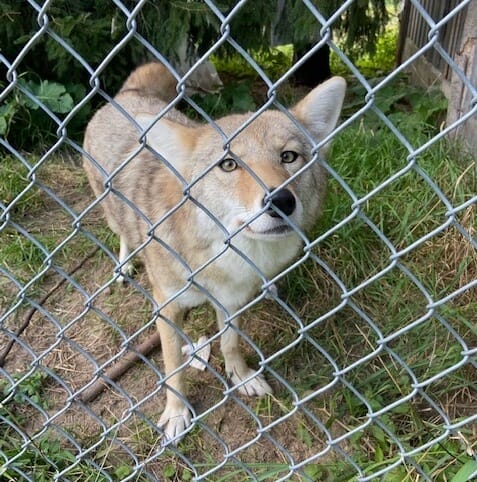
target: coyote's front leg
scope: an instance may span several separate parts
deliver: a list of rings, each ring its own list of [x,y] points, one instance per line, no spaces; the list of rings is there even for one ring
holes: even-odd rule
[[[263,396],[268,393],[272,393],[272,389],[265,380],[263,376],[247,366],[239,347],[240,336],[237,330],[239,327],[239,317],[234,318],[230,323],[229,327],[225,328],[225,319],[223,311],[217,308],[216,313],[218,325],[220,330],[225,329],[221,336],[221,350],[223,354],[225,363],[225,368],[227,375],[231,380],[234,386],[237,385],[240,392],[249,396]]]
[[[181,338],[177,331],[182,324],[183,317],[184,313],[181,309],[173,304],[169,304],[162,310],[156,323],[159,330],[164,361],[167,391],[166,392],[166,405],[157,425],[164,430],[164,437],[163,444],[172,443],[177,444],[184,435],[186,430],[191,424],[191,414],[185,403],[186,398],[182,370],[171,375],[182,363],[181,342]],[[161,298],[156,297],[156,301]]]
[[[126,280],[125,276],[132,276],[134,269],[133,263],[131,260],[127,260],[130,254],[130,250],[127,244],[126,239],[123,235],[120,235],[120,243],[119,262],[121,266],[119,275],[116,281],[119,284],[124,284],[125,280]]]

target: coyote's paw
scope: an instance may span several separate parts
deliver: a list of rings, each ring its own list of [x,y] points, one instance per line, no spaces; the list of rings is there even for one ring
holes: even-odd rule
[[[173,408],[168,408],[167,405],[159,420],[158,425],[164,432],[162,442],[163,446],[171,444],[177,445],[178,442],[184,437],[186,429],[191,425],[191,414],[187,407]]]
[[[248,371],[240,375],[234,372],[231,376],[231,380],[234,385],[238,385],[244,380],[248,380],[237,388],[243,394],[249,396],[256,396],[261,397],[267,394],[271,394],[273,392],[272,389],[266,381],[264,377],[251,369],[248,370]]]
[[[278,289],[276,285],[277,284],[273,284],[271,285],[270,285],[267,292],[265,296],[265,299],[273,300],[277,298],[278,296]]]
[[[131,277],[134,273],[134,267],[132,262],[126,262],[121,268],[119,276],[116,279],[116,283],[122,285],[126,283],[126,277]]]

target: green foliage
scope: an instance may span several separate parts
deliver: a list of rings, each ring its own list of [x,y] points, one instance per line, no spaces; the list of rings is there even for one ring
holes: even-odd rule
[[[0,466],[0,481],[18,482],[18,472],[15,468],[34,477],[35,482],[51,482],[59,472],[64,470],[76,462],[76,458],[72,450],[68,447],[63,446],[59,440],[55,438],[56,434],[51,430],[32,441],[24,448],[22,441],[18,435],[7,432],[0,441],[0,449],[9,460],[14,459],[13,463]],[[100,482],[105,482],[112,479],[99,473],[96,467],[87,462],[82,462],[67,472],[69,480]],[[126,474],[123,465],[117,468],[118,481],[121,474]]]
[[[396,59],[398,32],[398,26],[394,25],[386,30],[377,40],[375,47],[375,51],[372,53],[365,53],[356,60],[356,65],[362,74],[367,77],[376,77],[392,71],[396,64]]]
[[[286,2],[277,24],[277,7],[275,1],[268,0],[260,2],[247,2],[232,19],[231,26],[231,32],[234,39],[245,49],[260,49],[269,45],[272,34],[280,38],[283,43],[293,43],[298,49],[316,43],[322,25],[301,0],[290,0]],[[332,27],[336,37],[342,38],[342,43],[347,52],[352,55],[367,52],[374,53],[377,39],[384,30],[389,18],[385,0],[361,0],[356,2],[352,2],[342,14],[336,18]],[[312,3],[326,20],[342,6],[343,2],[339,0],[313,0]],[[235,0],[217,2],[222,11],[227,11],[236,4]],[[272,31],[273,24],[276,30]]]
[[[16,146],[30,147],[57,139],[56,132],[59,124],[46,111],[51,111],[60,121],[75,107],[76,103],[82,100],[86,93],[86,89],[80,84],[69,84],[65,85],[47,80],[26,80],[26,76],[18,81],[18,85],[6,99],[5,103],[0,107],[0,134],[10,140]],[[74,138],[83,127],[90,114],[90,107],[86,106],[77,112],[72,122],[68,125],[70,137]]]
[[[205,95],[193,95],[192,98],[205,112],[215,118],[221,117],[232,112],[247,112],[255,109],[256,105],[250,92],[252,85],[250,81],[243,81],[233,85],[226,85],[219,93],[212,93]],[[198,116],[197,112],[192,108],[187,111],[189,116],[193,118]]]
[[[35,97],[35,101],[29,98],[26,98],[24,103],[27,108],[34,111],[39,109],[41,104],[42,104],[53,112],[62,114],[70,112],[74,105],[72,96],[66,92],[66,89],[63,85],[46,80],[39,83],[29,81],[19,84],[31,93]],[[36,100],[40,102],[39,104]]]
[[[354,63],[363,75],[369,79],[376,78],[386,74],[392,71],[396,64],[397,42],[399,30],[398,22],[394,21],[389,23],[383,33],[376,40],[374,52],[365,51],[357,52],[354,58]],[[330,64],[332,72],[336,75],[348,76],[349,72],[348,67],[346,67],[336,53],[331,52],[330,59]]]
[[[342,41],[345,49],[351,57],[356,57],[365,53],[375,54],[376,48],[376,43],[378,38],[383,32],[389,18],[385,0],[361,0],[352,3],[345,11],[337,24],[337,34],[342,37]],[[329,0],[329,4],[333,11],[337,10],[343,3],[339,0]]]
[[[210,115],[216,118],[232,113],[241,113],[256,110],[257,104],[254,95],[259,75],[243,57],[237,55],[228,57],[213,56],[212,61],[223,79],[233,78],[235,82],[226,82],[224,86],[219,92],[193,96],[193,100]],[[250,52],[250,54],[271,81],[281,78],[292,65],[293,48],[291,44],[270,49]],[[197,112],[192,108],[187,110],[187,114],[194,119],[198,116]]]
[[[468,460],[454,476],[450,482],[469,482],[471,475],[477,473],[477,461],[468,457]]]
[[[333,145],[333,160],[341,175],[358,197],[364,195],[380,184],[388,177],[406,165],[408,152],[397,137],[390,131],[374,113],[370,112],[359,122],[339,135]],[[409,244],[433,226],[430,214],[436,209],[432,207],[437,201],[435,193],[418,175],[410,174],[399,179],[363,207],[376,222],[385,235],[398,243]],[[446,102],[442,94],[433,90],[424,90],[407,85],[404,78],[380,90],[375,99],[376,106],[387,116],[411,144],[417,147],[438,133],[441,118],[445,112]],[[373,267],[381,262],[376,256],[382,249],[377,249],[375,236],[356,221],[340,231],[349,248],[340,254],[339,260],[356,267],[356,274],[373,271]],[[419,164],[435,182],[451,194],[461,193],[455,190],[461,170],[449,146],[442,143],[433,146],[419,157]],[[332,218],[323,220],[324,224],[334,222],[347,216],[349,207],[331,192],[327,200],[332,209],[329,214]],[[361,87],[350,88],[351,95],[349,104],[345,106],[345,112],[354,111],[362,105],[365,92]],[[351,246],[345,239],[356,240],[357,246]],[[350,284],[358,281],[350,278]],[[459,187],[464,189],[464,184],[460,183]],[[457,204],[464,201],[460,199]]]
[[[123,38],[128,34],[127,17],[114,3],[100,0],[88,0],[80,2],[71,2],[67,0],[57,0],[48,5],[47,12],[49,28],[82,58],[91,68],[96,68]],[[216,39],[218,22],[214,20],[215,16],[206,5],[198,1],[169,0],[162,2],[146,2],[136,17],[138,33],[142,35],[166,57],[171,60],[176,59],[180,44],[189,33],[206,48]],[[80,62],[55,38],[47,34],[42,34],[23,58],[16,73],[33,72],[41,79],[54,81],[66,86],[73,80],[77,83],[87,86],[90,75]],[[40,29],[38,22],[38,12],[29,2],[7,2],[0,0],[0,43],[3,55],[12,63],[21,50]],[[140,43],[133,39],[123,46],[114,59],[101,75],[102,86],[110,91],[115,91],[130,71],[138,64],[148,59],[151,55]],[[131,11],[138,5],[135,0],[125,0],[123,5]],[[157,21],[157,19],[167,19],[167,21]]]
[[[258,65],[271,80],[277,80],[292,66],[294,49],[292,45],[285,45],[281,46],[248,52]],[[220,74],[226,78],[255,80],[259,78],[259,74],[243,57],[238,55],[222,57],[214,55],[211,59]]]
[[[91,75],[76,58],[53,36],[45,33],[37,37],[36,41],[23,56],[15,71],[16,76],[21,79],[9,93],[0,109],[0,135],[5,136],[16,149],[34,149],[40,144],[57,140],[56,133],[58,126],[38,105],[22,93],[22,89],[39,96],[42,103],[62,120],[85,96]],[[126,24],[127,18],[113,3],[100,0],[89,0],[81,2],[70,2],[66,0],[58,0],[49,4],[46,12],[49,28],[82,58],[92,69],[96,68],[128,32]],[[146,2],[137,17],[138,31],[154,45],[168,58],[173,60],[189,29],[208,46],[217,33],[211,23],[213,15],[207,7],[199,2],[177,1]],[[3,55],[9,63],[13,63],[21,51],[40,29],[37,18],[39,12],[28,2],[12,2],[0,0],[0,43]],[[136,40],[128,41],[101,74],[101,86],[110,92],[116,91],[127,75],[134,67],[150,58],[150,53]],[[69,138],[80,139],[93,105],[89,104],[76,113],[67,126]],[[135,0],[126,0],[123,4],[132,11],[136,5]],[[9,82],[0,82],[0,90],[9,86]],[[5,73],[5,68],[0,67],[0,74]],[[169,21],[157,21],[158,17]]]
[[[56,0],[49,3],[45,11],[50,33],[39,35],[22,58],[15,71],[16,75],[23,79],[5,99],[5,103],[0,108],[0,135],[6,136],[15,148],[31,149],[39,144],[56,140],[57,125],[40,107],[21,92],[22,88],[39,97],[42,103],[62,120],[86,95],[91,74],[64,45],[69,47],[95,70],[128,33],[127,16],[112,2],[93,0],[78,2]],[[247,2],[235,11],[230,23],[231,37],[245,50],[257,52],[266,66],[266,73],[274,80],[283,73],[282,67],[286,60],[283,53],[269,47],[273,28],[297,47],[306,46],[316,42],[321,25],[301,0],[287,1],[281,16],[281,24],[276,25],[276,1],[269,0],[260,2]],[[198,0],[171,0],[156,2],[151,0],[144,3],[136,17],[137,32],[168,59],[174,61],[187,40],[191,48],[199,54],[205,53],[220,36],[221,22],[208,6]],[[345,47],[350,51],[373,52],[377,36],[387,22],[385,0],[366,0],[352,3],[340,18],[336,19],[335,28]],[[0,43],[3,57],[12,64],[22,50],[40,30],[38,12],[30,2],[12,2],[0,0]],[[100,74],[101,85],[107,92],[115,92],[129,72],[137,65],[151,58],[151,54],[137,39],[131,38],[121,48]],[[89,104],[76,113],[67,127],[69,137],[79,140],[85,124],[94,105]],[[342,4],[336,0],[314,1],[316,5],[326,18]],[[235,0],[222,0],[217,2],[218,9],[225,15],[236,6]],[[217,57],[226,57],[236,52],[230,44],[224,43],[217,52]],[[134,0],[125,0],[123,5],[131,11],[138,5]],[[6,81],[0,87],[9,86]]]
[[[46,256],[43,250],[39,246],[40,243],[46,249],[54,247],[55,240],[50,237],[41,236],[34,242],[15,230],[11,232],[1,233],[0,257],[3,261],[3,267],[5,268],[21,282],[27,282],[32,275],[37,274],[43,265]]]
[[[33,182],[30,168],[12,156],[0,157],[0,226],[7,219],[6,210],[8,210],[8,215],[18,222],[28,214],[32,215],[46,205],[40,189]],[[4,226],[4,229],[0,231],[0,257],[4,267],[17,274],[19,279],[25,280],[39,269],[44,260],[44,253],[36,244],[19,232]],[[49,240],[40,235],[43,243],[50,245]]]
[[[58,472],[66,469],[77,461],[74,452],[68,447],[63,445],[55,432],[51,429],[37,437],[33,437],[27,445],[21,436],[7,421],[21,429],[27,418],[38,416],[37,410],[32,408],[32,403],[43,409],[48,409],[48,400],[45,395],[44,388],[49,376],[40,370],[36,370],[24,379],[24,375],[16,375],[12,381],[0,379],[0,443],[0,451],[7,461],[14,460],[9,464],[0,465],[0,479],[11,482],[19,480],[16,468],[27,474],[34,475],[35,482],[50,482]],[[67,473],[75,480],[105,482],[110,479],[97,473],[97,469],[86,461],[81,463]],[[115,469],[118,479],[131,473],[131,467],[120,465]],[[15,387],[14,382],[21,380]]]
[[[179,480],[185,482],[192,480],[193,474],[191,471],[186,469],[178,464],[174,463],[167,463],[162,470],[162,475],[166,481],[177,481]]]
[[[447,99],[436,85],[426,89],[410,84],[406,76],[402,76],[392,82],[384,85],[375,93],[374,104],[398,129],[404,136],[409,138],[416,146],[438,133],[440,125],[445,119],[447,108]],[[343,110],[344,116],[353,112],[365,105],[366,89],[360,84],[349,85],[349,99]],[[371,113],[366,116],[366,125],[374,129],[383,129],[383,121]],[[369,79],[370,84],[375,85],[381,79]],[[396,144],[402,148],[401,144],[395,140]]]
[[[33,189],[27,192],[27,188],[31,185],[31,181],[29,178],[29,169],[17,159],[11,156],[5,156],[0,159],[0,203],[7,207],[16,199],[14,209],[21,214],[25,212],[31,204],[35,202],[36,193]]]
[[[13,381],[22,380],[19,384],[14,387],[12,383],[5,379],[0,379],[0,395],[4,400],[13,393],[13,397],[9,398],[8,406],[4,404],[0,405],[0,415],[8,414],[11,410],[15,411],[18,407],[25,403],[31,403],[26,400],[28,400],[43,408],[47,408],[47,401],[43,396],[43,387],[48,377],[43,371],[35,371],[23,380],[22,381],[23,375],[15,375]]]

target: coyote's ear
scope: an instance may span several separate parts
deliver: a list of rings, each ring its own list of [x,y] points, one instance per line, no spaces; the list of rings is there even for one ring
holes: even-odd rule
[[[194,128],[185,126],[181,124],[162,118],[153,124],[156,116],[149,114],[138,114],[135,119],[141,128],[146,131],[146,135],[147,143],[177,169],[182,173],[186,163],[190,159],[192,150],[193,150],[196,137]]]
[[[292,112],[298,121],[306,127],[316,140],[320,140],[326,137],[335,127],[339,117],[345,94],[346,84],[345,80],[341,77],[333,77],[318,86],[313,90],[292,109]]]

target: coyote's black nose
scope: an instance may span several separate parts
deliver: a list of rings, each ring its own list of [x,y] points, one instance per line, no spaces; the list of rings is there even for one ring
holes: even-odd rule
[[[264,206],[269,202],[284,214],[288,216],[294,212],[296,205],[296,201],[295,197],[292,192],[287,189],[281,189],[272,195],[270,199],[266,199],[265,196],[262,202]],[[280,217],[279,213],[271,207],[265,212],[272,217]]]

